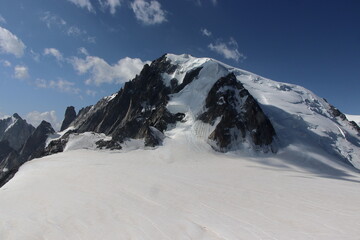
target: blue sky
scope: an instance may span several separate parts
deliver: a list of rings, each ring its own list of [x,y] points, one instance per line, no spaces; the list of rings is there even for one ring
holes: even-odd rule
[[[118,91],[124,82],[138,73],[144,63],[155,59],[168,52],[177,54],[188,53],[197,57],[212,57],[231,65],[277,81],[292,83],[306,87],[327,100],[345,113],[360,115],[360,96],[359,92],[360,68],[360,1],[354,0],[335,1],[331,0],[254,0],[248,1],[230,0],[32,0],[0,0],[0,115],[9,115],[16,112],[35,124],[43,118],[57,125],[61,122],[66,106],[73,105],[78,110],[82,107],[96,103],[100,98]]]

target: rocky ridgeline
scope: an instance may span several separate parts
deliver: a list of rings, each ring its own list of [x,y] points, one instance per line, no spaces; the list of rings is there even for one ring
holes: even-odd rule
[[[43,121],[41,123],[37,128],[35,128],[29,124],[19,116],[16,114],[14,114],[13,118],[16,118],[16,123],[8,127],[6,132],[12,132],[18,134],[13,136],[20,140],[26,139],[22,143],[20,148],[15,148],[13,143],[4,138],[0,143],[0,187],[13,177],[13,175],[17,172],[19,167],[24,163],[35,158],[40,157],[44,155],[45,144],[47,139],[49,135],[56,133],[49,122]],[[20,144],[19,141],[15,143]],[[3,136],[7,136],[5,133]],[[11,128],[15,128],[14,130]]]

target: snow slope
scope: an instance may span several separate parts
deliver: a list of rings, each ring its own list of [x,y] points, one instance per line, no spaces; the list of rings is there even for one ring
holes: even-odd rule
[[[172,113],[181,112],[186,114],[189,125],[197,125],[196,117],[204,111],[204,103],[207,95],[210,89],[219,78],[223,77],[232,72],[256,100],[260,103],[263,110],[271,120],[277,134],[280,148],[285,149],[287,148],[296,154],[302,154],[302,149],[305,148],[315,154],[321,149],[328,153],[335,155],[342,161],[349,163],[360,170],[360,133],[355,130],[346,119],[344,120],[339,117],[334,117],[331,113],[331,105],[310,91],[300,86],[273,81],[243,70],[231,67],[216,60],[208,58],[196,58],[186,54],[182,55],[167,54],[167,58],[172,64],[177,65],[176,71],[170,75],[163,73],[164,83],[168,85],[171,79],[176,78],[180,84],[186,73],[196,68],[203,67],[195,80],[189,84],[181,91],[171,96],[167,107]],[[244,142],[243,150],[249,150],[248,142]],[[208,135],[204,136],[205,141]],[[298,152],[293,149],[299,149]]]
[[[270,155],[259,158],[217,153],[212,151],[208,145],[190,138],[185,132],[173,130],[167,138],[163,147],[151,150],[117,151],[74,150],[34,160],[23,165],[15,177],[0,190],[0,239],[25,239],[29,240],[42,239],[75,239],[79,240],[104,239],[271,239],[358,239],[360,232],[360,177],[344,167],[330,168],[311,172],[305,166],[300,166],[284,161],[281,152],[278,157]]]

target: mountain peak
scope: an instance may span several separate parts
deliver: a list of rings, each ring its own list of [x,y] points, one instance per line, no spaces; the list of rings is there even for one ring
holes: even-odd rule
[[[16,113],[14,113],[13,116],[15,119],[21,119],[22,121],[22,118]]]
[[[293,145],[305,145],[315,153],[321,151],[334,156],[360,169],[360,145],[358,140],[358,133],[354,126],[341,115],[334,115],[333,107],[324,100],[305,88],[292,84],[276,82],[243,70],[235,68],[211,58],[197,58],[187,54],[177,55],[169,53],[155,60],[149,65],[145,65],[140,74],[126,84],[117,94],[101,100],[97,104],[82,111],[74,121],[74,129],[79,133],[90,131],[110,135],[113,139],[107,143],[102,142],[100,146],[107,146],[111,148],[122,145],[124,141],[131,139],[143,139],[148,146],[154,146],[168,140],[167,136],[178,137],[186,132],[186,136],[209,144],[215,149],[221,151],[231,151],[242,149],[246,151],[276,151],[276,149],[285,149]],[[221,78],[229,80],[216,87]],[[248,102],[253,102],[253,107],[247,106]],[[230,86],[224,83],[232,80]],[[159,139],[152,139],[155,135]]]

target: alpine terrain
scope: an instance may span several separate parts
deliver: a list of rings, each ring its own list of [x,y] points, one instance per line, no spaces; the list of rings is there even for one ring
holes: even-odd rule
[[[249,72],[232,67],[210,58],[196,58],[186,54],[180,55],[167,54],[142,67],[142,71],[116,93],[76,112],[72,106],[67,108],[60,132],[55,132],[49,123],[43,121],[36,129],[16,114],[0,121],[0,187],[0,239],[358,239],[360,232],[360,127],[334,106],[305,88],[295,85],[273,81]]]

